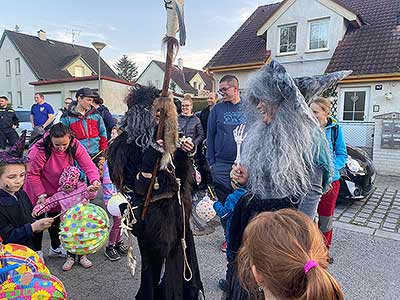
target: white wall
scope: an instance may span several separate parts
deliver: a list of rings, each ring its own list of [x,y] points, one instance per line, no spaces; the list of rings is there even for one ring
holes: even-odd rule
[[[238,78],[239,82],[239,88],[240,90],[245,89],[248,87],[247,82],[248,84],[248,79],[251,75],[252,74],[258,70],[255,69],[251,69],[253,70],[244,70],[234,71],[218,72],[214,72],[213,75],[215,79],[216,83],[216,90],[218,90],[219,86],[219,82],[222,77],[226,75],[234,75]]]
[[[383,149],[380,147],[381,143],[382,127],[383,119],[376,119],[375,126],[374,145],[373,152],[373,156],[374,164],[378,174],[385,175],[393,175],[400,176],[400,149]]]
[[[34,91],[37,92],[44,93],[46,100],[46,94],[60,93],[60,99],[59,104],[51,103],[56,111],[58,109],[63,106],[63,101],[67,96],[75,100],[75,94],[77,90],[83,87],[88,87],[94,90],[98,91],[98,81],[96,80],[72,82],[54,84],[44,85],[35,86]],[[105,105],[109,108],[112,114],[123,114],[126,110],[126,106],[123,102],[131,86],[107,80],[102,80],[102,97],[105,101]],[[30,104],[28,108],[30,108]]]
[[[151,62],[151,63],[140,76],[137,81],[139,84],[148,86],[150,82],[153,86],[154,86],[159,89],[163,89],[162,88],[164,77],[164,73],[162,69],[154,62]],[[181,94],[185,93],[184,92],[177,84],[176,87],[175,92]]]
[[[337,89],[339,97],[339,104],[341,109],[343,106],[343,89],[362,88],[368,89],[370,92],[369,94],[370,98],[367,103],[368,107],[368,118],[364,121],[374,122],[373,116],[380,115],[385,113],[394,112],[400,112],[400,81],[394,81],[380,82],[376,82],[366,83],[340,84]],[[393,94],[393,98],[390,100],[385,99],[385,93],[387,93],[390,92]],[[373,105],[379,105],[379,112],[373,112]],[[374,88],[378,85],[382,85],[382,90],[377,90]],[[339,119],[342,120],[342,115],[339,115]]]
[[[17,50],[14,45],[6,35],[0,51],[0,95],[8,96],[8,93],[11,92],[12,96],[13,108],[29,108],[34,102],[34,88],[29,83],[37,80],[35,76],[23,58]],[[16,58],[20,58],[21,75],[16,75],[15,60]],[[6,60],[10,60],[11,66],[11,77],[6,77]],[[22,105],[17,104],[17,94],[18,90],[22,92]]]
[[[272,58],[282,63],[289,73],[294,77],[316,75],[324,73],[329,61],[332,56],[339,41],[343,38],[345,31],[344,18],[320,3],[318,0],[297,0],[285,11],[267,31],[266,49],[271,50]],[[329,18],[328,51],[312,52],[308,51],[309,21],[321,18]],[[297,23],[297,31],[296,54],[286,55],[278,54],[279,40],[279,26],[293,23]]]

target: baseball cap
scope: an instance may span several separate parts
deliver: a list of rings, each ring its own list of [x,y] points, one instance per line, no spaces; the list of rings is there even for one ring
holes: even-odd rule
[[[87,97],[96,98],[97,96],[90,88],[86,87],[79,89],[76,93],[76,98],[81,97]]]

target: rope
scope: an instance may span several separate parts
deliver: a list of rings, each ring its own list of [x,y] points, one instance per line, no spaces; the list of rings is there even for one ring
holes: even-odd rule
[[[120,227],[122,230],[123,234],[127,236],[128,238],[128,255],[127,253],[128,260],[127,265],[133,278],[134,277],[136,268],[137,262],[136,256],[133,253],[133,235],[129,232],[133,229],[132,228],[131,226],[138,222],[134,215],[134,209],[138,208],[137,206],[133,207],[132,207],[130,203],[128,201],[128,205],[126,210],[125,210],[123,218],[122,218]]]
[[[176,180],[178,184],[178,193],[177,193],[179,204],[180,204],[182,208],[183,226],[183,236],[181,240],[181,243],[184,260],[183,273],[184,280],[188,282],[192,279],[193,274],[188,261],[186,251],[187,246],[185,238],[186,234],[186,221],[184,204],[181,200],[180,193],[181,183],[179,178],[176,179]],[[186,277],[186,269],[189,273],[189,277]]]

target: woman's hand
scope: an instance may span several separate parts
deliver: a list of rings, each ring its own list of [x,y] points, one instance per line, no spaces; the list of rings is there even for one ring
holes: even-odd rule
[[[181,149],[186,152],[192,152],[194,149],[194,144],[191,138],[189,137],[188,137],[183,140],[182,139],[181,145]]]
[[[93,192],[94,192],[98,191],[101,186],[101,183],[97,180],[96,180],[89,186],[88,187],[88,191]]]
[[[230,173],[230,177],[236,181],[241,185],[243,186],[246,185],[249,177],[247,170],[243,165],[239,164],[234,164]]]
[[[45,218],[38,220],[31,224],[32,230],[33,232],[37,232],[42,231],[47,229],[51,226],[54,221],[54,219],[52,218]]]

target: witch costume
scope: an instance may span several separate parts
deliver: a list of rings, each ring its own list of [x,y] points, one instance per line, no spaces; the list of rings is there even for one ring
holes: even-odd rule
[[[31,224],[35,221],[31,216],[32,210],[32,205],[27,195],[22,188],[13,195],[9,193],[2,187],[0,187],[0,237],[5,244],[10,243],[14,243],[27,246],[35,250],[33,241],[35,233],[33,233]],[[25,144],[26,132],[24,132],[19,139],[9,150],[1,151],[0,156],[1,165],[7,165],[18,164],[25,165],[27,159],[23,154]]]
[[[257,299],[260,295],[248,293],[241,287],[236,274],[235,259],[242,242],[243,233],[247,225],[254,216],[265,211],[274,211],[285,208],[297,209],[314,218],[317,205],[321,195],[329,186],[332,173],[332,165],[326,141],[318,122],[309,108],[307,102],[335,84],[339,80],[349,75],[351,71],[342,71],[315,77],[306,77],[293,79],[278,62],[273,61],[250,77],[248,90],[243,102],[244,112],[250,125],[247,132],[247,136],[242,145],[242,164],[247,170],[249,176],[246,187],[248,191],[238,202],[233,213],[229,235],[229,243],[235,258],[228,263],[227,281],[230,287],[228,298],[233,300]]]
[[[204,293],[199,271],[193,237],[189,224],[189,218],[191,210],[191,195],[190,191],[193,171],[190,155],[177,146],[178,129],[176,109],[171,97],[160,101],[167,101],[165,128],[163,140],[164,148],[155,142],[155,134],[157,130],[157,124],[155,116],[160,99],[156,99],[159,95],[159,91],[153,87],[146,87],[134,86],[127,99],[128,110],[122,121],[124,131],[112,144],[109,149],[108,158],[111,179],[118,189],[129,198],[130,204],[124,215],[128,215],[128,219],[135,220],[129,224],[131,232],[137,237],[141,258],[141,278],[140,287],[136,296],[136,300],[179,300],[204,299]],[[150,203],[144,219],[141,217],[147,191],[150,185],[150,179],[144,175],[152,173],[154,166],[159,161],[158,170]]]

